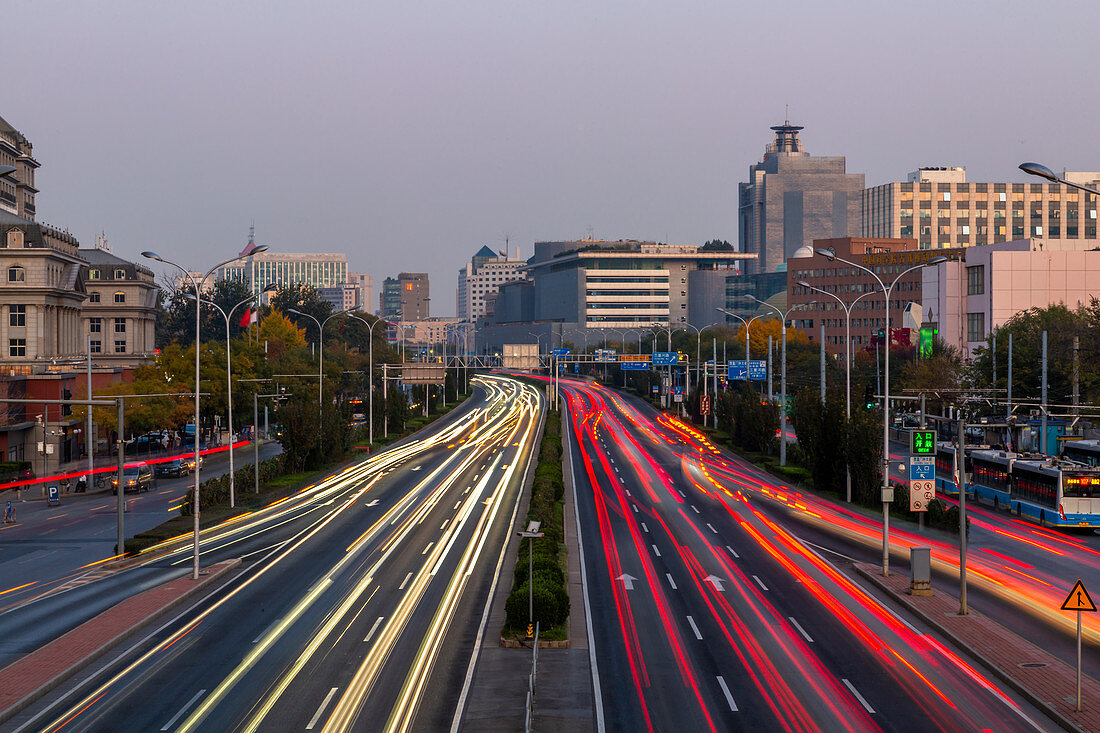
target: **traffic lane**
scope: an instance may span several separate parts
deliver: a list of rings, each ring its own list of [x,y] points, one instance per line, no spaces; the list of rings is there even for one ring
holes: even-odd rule
[[[691,504],[692,512],[685,512],[681,509],[676,512],[679,518],[693,525],[694,519],[699,513],[705,517],[708,512],[708,508],[706,505],[710,503],[710,500],[700,500],[700,504],[704,505],[701,512],[700,507],[693,503]],[[759,588],[754,587],[753,583],[743,576],[741,579],[743,586],[751,589],[754,593],[758,593],[766,588],[770,589],[771,585],[760,579],[760,576],[753,574],[752,579]],[[714,521],[706,523],[706,527],[715,535],[721,535],[723,527],[727,524],[728,518],[724,519],[719,511],[719,516],[713,517]],[[804,609],[816,605],[812,599],[802,598],[796,597],[790,608],[795,609]],[[856,673],[862,669],[866,669],[865,661],[857,659],[851,669],[852,678],[842,678],[845,679],[855,679]],[[997,719],[1003,714],[998,705],[996,705],[985,714]],[[839,636],[830,636],[830,638],[841,638],[850,635],[850,629],[847,630],[842,627],[839,629],[833,629],[834,632],[839,631]],[[689,537],[692,533],[697,537],[702,537],[707,534],[696,526],[692,528],[692,532],[689,532]],[[818,613],[818,616],[827,622],[833,617],[831,612]],[[758,543],[754,542],[749,542],[742,547],[753,547],[759,549]],[[806,581],[800,580],[797,588],[804,590],[806,587]],[[879,682],[872,680],[867,684],[874,684],[877,691],[881,686]],[[968,671],[965,679],[961,681],[967,685],[971,680]],[[849,645],[845,644],[840,649],[843,653],[849,649]],[[742,518],[738,520],[746,527],[751,526]],[[1010,712],[1009,719],[1018,722],[1015,718],[1015,713]],[[716,557],[720,557],[724,559],[726,555],[717,552]],[[753,517],[753,513],[749,513],[745,515],[751,520]],[[768,558],[758,558],[758,560],[762,560],[767,564]],[[913,718],[905,717],[904,719],[908,720]],[[654,553],[658,551],[655,546]],[[874,638],[880,638],[877,634]],[[775,558],[770,558],[774,562]],[[669,554],[666,551],[665,556]],[[670,578],[670,583],[673,582]],[[702,617],[707,619],[707,616]],[[799,630],[800,635],[802,630]],[[861,706],[863,701],[860,701]],[[921,709],[917,708],[918,712]]]
[[[86,570],[89,564],[113,557],[117,538],[117,497],[109,493],[102,494],[63,496],[61,507],[46,507],[44,502],[27,502],[36,508],[29,518],[24,512],[25,504],[19,507],[20,524],[0,525],[0,606],[9,607],[69,581]],[[160,480],[157,487],[147,493],[125,495],[127,510],[124,515],[125,535],[130,537],[158,526],[173,516],[193,482],[193,476]],[[270,457],[282,450],[275,443],[263,447]]]
[[[300,647],[300,643],[296,644],[293,638],[292,633],[294,628],[301,629],[300,633],[306,633],[319,624],[321,619],[302,612],[300,623],[286,631],[285,640],[280,638],[278,644],[283,645],[288,645],[291,650],[291,659]],[[213,642],[216,648],[211,650],[203,649],[198,656],[200,660],[207,657],[219,658],[215,652],[222,650],[225,645],[224,639],[229,638],[233,629],[226,630],[216,630],[212,633],[206,632],[208,638],[218,640]],[[170,698],[171,691],[180,687],[179,680],[169,680],[159,686],[163,692],[157,692],[163,696],[168,695],[169,702],[168,707],[181,700]],[[216,707],[216,720],[233,721],[235,714],[239,718],[240,710],[236,714],[232,711],[233,706],[225,707]],[[208,675],[207,680],[211,677],[217,678],[216,674],[211,675],[210,663],[201,662],[197,665],[192,665],[202,673]],[[348,540],[351,533],[345,532],[343,536],[339,536],[332,544],[334,546]],[[225,615],[233,624],[239,616],[230,609]],[[325,604],[321,603],[307,604],[308,609],[324,609]],[[334,525],[326,531],[326,535],[336,530],[338,525]],[[107,711],[111,705],[97,705],[97,707]],[[316,556],[310,559],[310,566],[316,564]],[[207,619],[208,628],[213,624],[213,620]],[[280,597],[285,593],[285,588],[278,592]],[[124,715],[122,721],[130,724]],[[324,567],[326,562],[322,561],[319,566]],[[113,724],[115,721],[109,719],[108,724]],[[194,646],[198,646],[198,642],[191,642]],[[204,705],[206,701],[202,701],[198,705]],[[263,689],[262,683],[257,689]],[[181,704],[185,705],[187,701],[183,700]],[[187,669],[187,665],[182,665],[182,668]],[[264,643],[258,640],[253,643]],[[351,527],[353,531],[359,528]],[[340,582],[332,585],[339,586]],[[85,719],[92,719],[86,715]],[[411,473],[411,469],[405,473]],[[250,670],[249,674],[254,674]],[[310,614],[315,612],[311,610]]]

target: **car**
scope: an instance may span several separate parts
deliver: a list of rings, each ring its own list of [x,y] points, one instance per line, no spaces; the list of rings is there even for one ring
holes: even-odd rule
[[[191,471],[184,459],[175,459],[157,464],[156,471],[156,476],[175,477],[186,476]]]
[[[195,459],[194,454],[189,454],[180,459],[185,469],[186,473],[193,473],[195,470]],[[203,464],[203,458],[200,454],[199,459],[199,467],[201,468]]]
[[[124,493],[131,491],[135,492],[144,491],[148,492],[152,486],[153,480],[153,471],[151,467],[147,465],[129,466],[124,468],[122,478],[124,486]],[[117,495],[118,491],[118,475],[111,479],[113,493]]]

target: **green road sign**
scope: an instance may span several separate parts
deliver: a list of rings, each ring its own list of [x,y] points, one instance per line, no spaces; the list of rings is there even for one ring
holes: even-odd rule
[[[935,430],[914,429],[910,431],[911,438],[910,443],[910,456],[936,455],[936,439],[937,435]]]

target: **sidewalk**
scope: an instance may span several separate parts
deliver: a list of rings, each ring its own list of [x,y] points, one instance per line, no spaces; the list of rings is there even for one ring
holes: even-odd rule
[[[0,725],[60,684],[66,679],[240,563],[239,558],[212,565],[196,582],[189,576],[165,583],[126,600],[93,618],[57,639],[0,670]]]
[[[895,572],[887,578],[882,578],[880,566],[857,564],[856,569],[863,577],[883,590],[899,603],[953,643],[978,660],[994,674],[1068,731],[1100,731],[1100,683],[1088,676],[1082,676],[1082,712],[1076,712],[1076,669],[973,609],[967,616],[958,616],[959,600],[947,593],[934,588],[932,596],[909,596],[910,576]]]

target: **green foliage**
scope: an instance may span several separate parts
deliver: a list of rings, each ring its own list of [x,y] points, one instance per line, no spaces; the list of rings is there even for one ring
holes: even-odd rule
[[[229,474],[225,474],[202,481],[200,491],[200,501],[203,509],[229,505]],[[271,483],[286,472],[286,457],[285,453],[260,461],[260,485]],[[255,482],[254,464],[248,464],[234,472],[235,490],[238,498],[252,493]],[[180,507],[181,516],[191,516],[193,510],[194,494],[192,487]]]
[[[286,457],[288,471],[294,472],[315,469],[342,456],[350,449],[353,436],[348,427],[350,411],[325,403],[319,409],[315,399],[296,395],[277,408],[276,418],[282,427],[282,435],[279,440]]]

